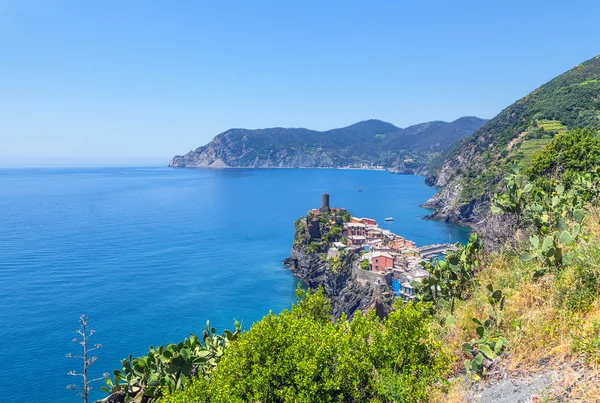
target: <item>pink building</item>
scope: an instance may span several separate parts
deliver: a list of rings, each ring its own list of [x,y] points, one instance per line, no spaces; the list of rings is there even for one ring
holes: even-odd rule
[[[348,236],[360,236],[365,237],[366,235],[366,228],[365,224],[361,223],[349,222],[351,223],[348,223],[344,224],[348,232]]]
[[[347,236],[349,243],[354,246],[361,246],[365,244],[367,240],[366,239],[364,236],[358,235],[351,235]]]
[[[371,271],[381,271],[392,270],[394,263],[394,259],[389,253],[385,252],[373,252],[371,259]]]

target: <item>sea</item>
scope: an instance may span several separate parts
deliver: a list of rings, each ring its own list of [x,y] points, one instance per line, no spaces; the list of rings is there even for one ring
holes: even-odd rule
[[[455,225],[422,219],[429,211],[419,206],[436,192],[425,185],[423,177],[393,174],[383,171],[327,169],[175,169],[160,167],[134,167],[128,168],[0,169],[0,402],[79,402],[77,394],[65,387],[79,380],[66,374],[71,370],[81,371],[81,361],[67,358],[67,353],[79,354],[81,345],[74,343],[80,314],[88,315],[90,328],[95,331],[89,342],[103,345],[94,353],[98,360],[90,367],[90,376],[95,377],[119,367],[123,357],[144,355],[149,347],[181,341],[191,333],[201,334],[208,320],[217,330],[232,329],[234,318],[242,322],[245,330],[270,311],[276,312],[289,308],[296,298],[297,279],[281,264],[291,250],[295,220],[320,204],[322,192],[330,193],[331,206],[347,208],[353,216],[375,218],[381,226],[421,244],[465,242],[470,230]],[[106,396],[96,383],[90,401]],[[384,221],[384,217],[394,217],[395,221]]]

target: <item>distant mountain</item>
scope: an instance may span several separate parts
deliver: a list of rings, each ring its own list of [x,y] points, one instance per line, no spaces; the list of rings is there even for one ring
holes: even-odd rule
[[[533,154],[543,149],[553,137],[573,128],[592,128],[600,130],[600,55],[579,65],[550,81],[508,107],[460,143],[446,151],[443,157],[431,162],[428,168],[429,174],[426,183],[443,188],[425,206],[437,209],[433,217],[458,222],[478,222],[489,213],[489,201],[504,172],[514,163],[526,169],[530,164]]]
[[[380,167],[408,173],[422,170],[428,163],[455,142],[471,134],[486,121],[476,117],[464,117],[451,122],[437,121],[419,124],[403,129],[379,120],[367,120],[345,127],[322,132],[301,128],[275,128],[251,130],[247,129],[231,129],[218,135],[208,144],[181,156],[175,156],[168,165],[172,167],[246,167],[257,168],[280,167],[294,168],[305,167],[356,167],[371,168]]]

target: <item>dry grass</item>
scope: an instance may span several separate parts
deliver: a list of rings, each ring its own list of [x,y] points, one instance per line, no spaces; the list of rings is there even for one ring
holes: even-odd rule
[[[454,379],[450,384],[447,391],[444,393],[438,390],[433,393],[430,397],[432,403],[468,403],[467,392],[467,385],[460,379]]]
[[[600,206],[591,209],[584,224],[586,240],[576,247],[578,263],[563,269],[557,274],[549,274],[537,279],[532,275],[539,267],[533,262],[523,263],[514,251],[504,251],[487,257],[472,289],[470,298],[457,304],[454,315],[455,323],[451,326],[440,326],[438,332],[455,357],[455,374],[464,373],[463,361],[468,358],[461,348],[463,342],[478,338],[472,318],[486,319],[490,308],[486,286],[491,283],[495,289],[502,289],[506,297],[502,323],[497,331],[509,340],[509,351],[501,365],[501,370],[515,376],[539,373],[550,370],[559,371],[562,379],[555,386],[549,401],[589,402],[600,402],[600,351],[596,354],[593,350],[594,343],[600,343],[600,337],[593,331],[595,321],[600,323],[600,291],[593,302],[581,307],[568,307],[565,303],[567,297],[577,301],[580,295],[573,292],[580,284],[579,273],[600,272]],[[454,382],[444,396],[435,401],[465,402],[468,388],[463,382]],[[576,339],[593,340],[587,352],[576,346]],[[592,278],[600,278],[599,273]]]
[[[590,237],[597,239],[595,240],[600,240],[600,207],[596,206],[591,209],[589,214],[584,222],[584,227],[586,231],[590,233]]]
[[[596,403],[600,402],[600,372],[594,371],[589,371],[586,367],[577,369],[570,367],[561,371],[561,380],[554,386],[548,399],[550,401],[580,403]]]

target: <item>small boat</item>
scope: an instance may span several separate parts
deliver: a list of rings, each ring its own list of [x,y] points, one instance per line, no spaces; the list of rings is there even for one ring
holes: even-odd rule
[[[392,217],[388,217],[383,219],[385,220],[383,221],[394,221],[394,218]]]
[[[358,192],[362,192],[362,189],[360,188],[359,187]]]

